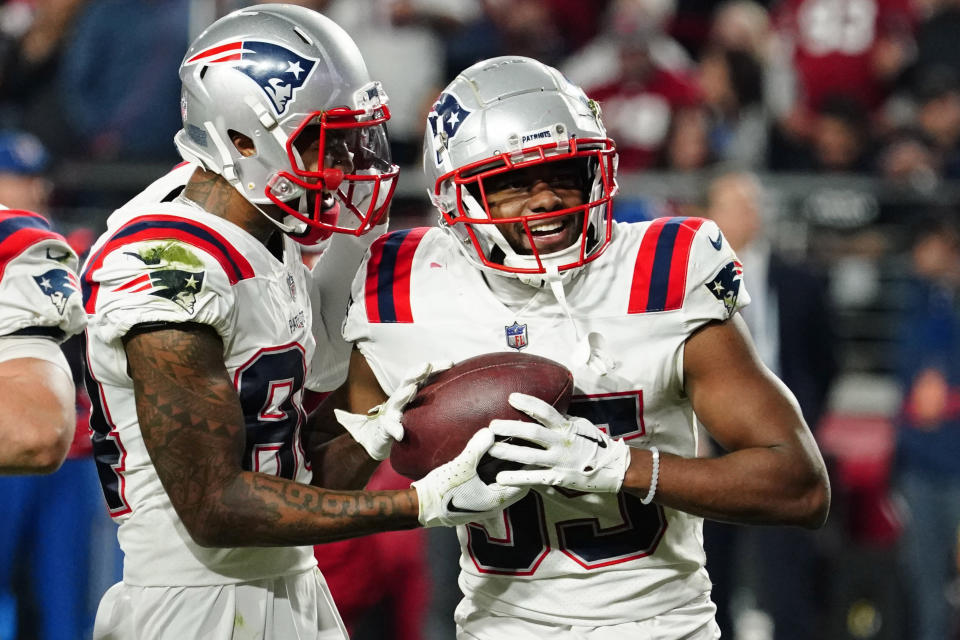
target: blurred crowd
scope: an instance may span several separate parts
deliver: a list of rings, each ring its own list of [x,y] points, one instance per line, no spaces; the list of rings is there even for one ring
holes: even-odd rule
[[[691,170],[730,160],[757,170],[876,174],[894,180],[925,185],[960,175],[960,57],[953,42],[960,15],[956,0],[597,0],[305,0],[300,2],[332,16],[357,40],[374,76],[382,78],[395,109],[391,131],[401,165],[416,158],[424,115],[438,90],[455,71],[480,58],[506,53],[526,54],[558,67],[604,105],[607,124],[620,146],[623,170],[655,168]],[[0,10],[0,126],[34,132],[57,158],[132,160],[174,158],[169,136],[178,126],[176,67],[188,39],[195,5],[217,6],[221,12],[244,5],[235,1],[198,3],[187,0],[8,0]]]
[[[778,252],[776,227],[787,223],[770,208],[760,176],[791,175],[875,178],[888,187],[934,195],[960,177],[960,0],[302,0],[341,24],[358,44],[371,71],[390,95],[390,134],[395,160],[404,168],[418,165],[426,113],[451,74],[484,57],[521,53],[557,67],[601,104],[608,131],[617,142],[624,176],[653,171],[706,174],[711,180],[675,209],[716,219],[753,277],[747,320],[765,360],[794,390],[832,465],[836,505],[825,533],[743,534],[734,527],[707,526],[708,550],[725,637],[753,640],[796,638],[869,638],[955,640],[957,633],[960,502],[960,238],[955,201],[918,211],[895,203],[882,214],[911,228],[898,263],[904,274],[896,290],[876,293],[901,297],[888,364],[902,400],[894,410],[857,417],[830,414],[831,386],[842,373],[828,281],[811,265]],[[8,0],[0,6],[0,202],[54,216],[82,254],[110,209],[135,193],[79,194],[52,180],[64,163],[177,163],[172,137],[180,127],[178,66],[192,34],[219,14],[252,3],[226,0]],[[67,477],[69,467],[14,494],[0,484],[0,509],[23,515],[1,530],[10,557],[0,563],[0,638],[84,638],[94,602],[116,576],[114,533],[103,515],[91,516],[90,500],[100,500],[93,476]],[[317,551],[344,616],[360,638],[449,638],[456,595],[452,533],[381,534]],[[50,552],[65,545],[84,561],[105,557],[99,568],[83,569],[57,601],[45,576],[69,562]],[[43,493],[83,489],[70,514],[42,514]],[[646,217],[657,213],[628,203],[645,195],[626,192],[620,215]],[[74,458],[85,462],[85,427],[80,424]],[[403,481],[385,469],[374,481],[387,488]],[[66,621],[64,601],[83,599]],[[73,545],[46,535],[69,532]],[[365,557],[362,571],[345,559]]]

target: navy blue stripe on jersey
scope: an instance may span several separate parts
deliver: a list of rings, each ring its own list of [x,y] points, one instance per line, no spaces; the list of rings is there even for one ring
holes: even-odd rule
[[[397,274],[396,269],[400,248],[411,230],[407,229],[392,233],[385,239],[381,246],[381,257],[378,269],[378,290],[377,303],[380,322],[389,323],[397,323],[397,307],[394,295],[394,281]]]
[[[106,242],[89,258],[82,276],[82,289],[85,308],[88,314],[95,313],[99,284],[94,279],[93,275],[102,265],[107,255],[117,248],[140,241],[173,239],[200,248],[216,259],[227,276],[231,285],[255,275],[253,268],[242,254],[215,231],[199,223],[187,221],[175,216],[165,215],[151,215],[133,219]]]
[[[246,272],[232,255],[236,250],[222,242],[206,229],[188,222],[147,220],[140,222],[135,222],[122,228],[111,240],[114,242],[146,230],[168,229],[178,233],[172,237],[189,242],[189,238],[183,238],[180,233],[187,234],[213,246],[218,250],[221,264],[225,262],[229,264],[231,268],[228,272],[228,276],[231,281],[239,281],[252,274]]]
[[[660,311],[665,310],[669,286],[672,256],[676,239],[680,226],[687,219],[684,217],[675,217],[665,223],[658,239],[655,251],[650,280],[650,285],[647,310],[652,311]]]
[[[0,244],[16,232],[25,229],[36,229],[48,231],[51,230],[49,222],[41,217],[24,215],[16,215],[0,221]]]

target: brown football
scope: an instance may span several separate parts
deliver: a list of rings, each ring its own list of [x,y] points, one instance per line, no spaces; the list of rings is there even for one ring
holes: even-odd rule
[[[415,480],[459,454],[472,435],[496,418],[534,421],[529,416],[513,408],[507,400],[511,393],[518,392],[536,396],[565,413],[568,408],[573,388],[573,376],[565,366],[544,357],[516,352],[480,354],[429,377],[403,412],[404,438],[393,445],[390,460],[393,467],[398,473]],[[509,463],[488,456],[479,463],[480,477],[486,482],[492,482],[497,472],[509,467]]]

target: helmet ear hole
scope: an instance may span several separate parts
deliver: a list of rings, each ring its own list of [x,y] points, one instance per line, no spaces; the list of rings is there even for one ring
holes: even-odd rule
[[[250,137],[238,132],[234,130],[228,130],[228,134],[232,143],[239,153],[245,157],[250,157],[256,155],[257,151],[254,142]]]

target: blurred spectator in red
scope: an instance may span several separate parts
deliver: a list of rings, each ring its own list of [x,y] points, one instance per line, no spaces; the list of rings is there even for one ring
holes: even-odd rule
[[[55,79],[76,14],[88,0],[11,0],[0,6],[0,127],[29,131],[38,137],[47,148],[56,154],[72,148],[75,137],[63,118],[62,100]]]
[[[335,602],[353,640],[375,640],[386,638],[393,640],[422,640],[427,619],[431,585],[426,563],[427,532],[424,528],[378,534],[315,546],[315,554],[319,567],[327,581]],[[396,473],[389,463],[380,465],[367,485],[367,489],[378,490],[407,488],[411,481]]]
[[[957,302],[960,289],[960,235],[952,218],[939,216],[919,223],[912,251],[912,261],[915,278],[908,290],[909,299],[899,330],[898,377],[904,392],[896,454],[897,486],[909,511],[903,538],[903,559],[907,574],[906,587],[910,596],[912,637],[918,640],[941,640],[951,637],[951,608],[947,598],[947,587],[954,573],[953,561],[960,524],[960,361],[960,315]]]
[[[601,21],[610,0],[594,0],[588,3],[581,0],[545,0],[554,21],[565,40],[566,46],[568,52],[579,48],[585,45],[598,34],[601,28]]]
[[[95,466],[92,462],[87,420],[90,405],[81,380],[80,335],[65,342],[63,348],[74,375],[77,392],[77,431],[67,459],[58,471],[48,476],[0,476],[0,538],[4,543],[0,548],[0,638],[35,638],[39,640],[75,640],[88,637],[92,631],[96,603],[109,585],[119,579],[119,552],[113,527],[103,513],[101,492]],[[37,138],[25,133],[3,132],[0,136],[0,201],[12,208],[27,208],[47,216],[50,183],[45,175],[50,157]],[[68,239],[84,241],[84,233],[69,234]],[[73,246],[82,259],[89,247]]]
[[[776,32],[781,41],[780,49],[791,63],[795,74],[795,98],[792,102],[792,110],[783,118],[782,125],[789,137],[804,138],[809,134],[817,113],[821,112],[826,101],[833,96],[840,95],[859,101],[869,113],[874,113],[888,94],[891,84],[912,60],[915,45],[914,32],[918,17],[911,0],[784,0],[774,8],[774,23]]]
[[[748,48],[734,49],[715,47],[707,50],[699,64],[699,85],[704,95],[710,118],[710,145],[715,157],[746,168],[761,168],[766,163],[769,120],[763,98],[763,71],[760,60]]]
[[[617,140],[621,169],[628,170],[644,169],[653,165],[668,139],[674,117],[697,122],[697,115],[686,117],[681,112],[690,109],[699,111],[703,104],[702,95],[691,74],[662,68],[652,57],[650,47],[655,35],[648,24],[634,15],[624,15],[625,22],[617,24],[610,36],[616,42],[618,54],[617,73],[614,80],[600,86],[585,86],[586,93],[601,104],[608,133]]]

